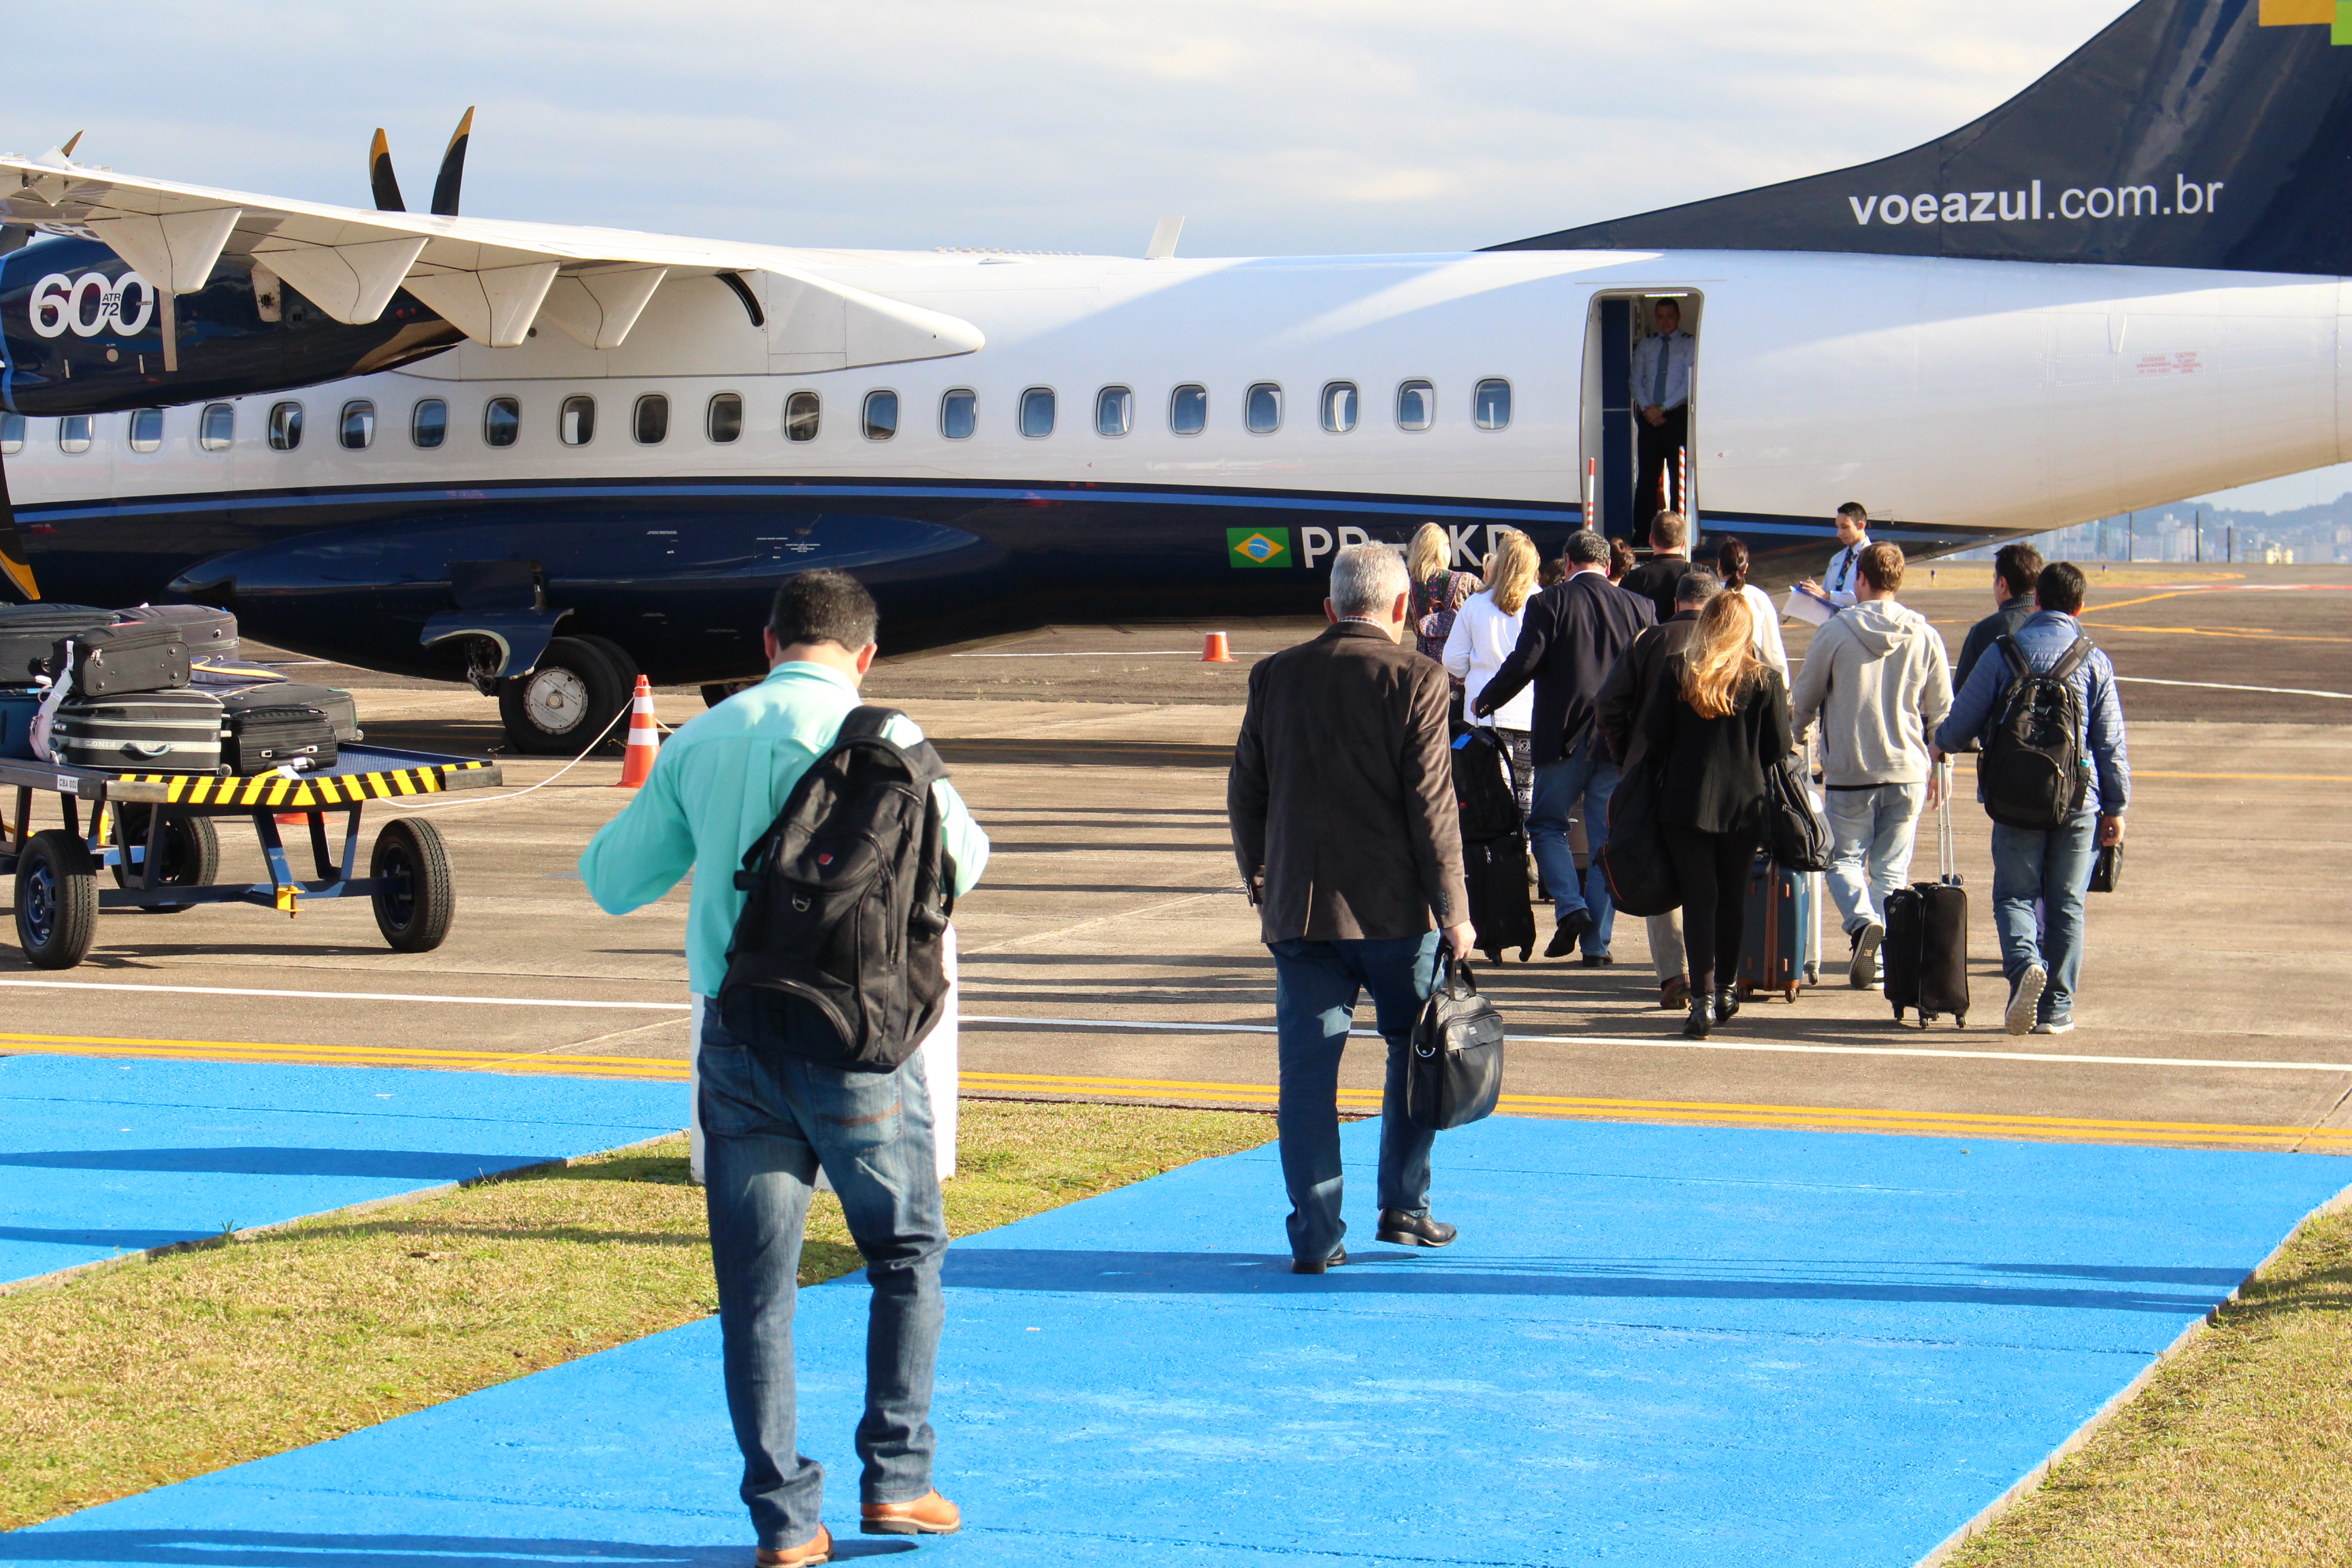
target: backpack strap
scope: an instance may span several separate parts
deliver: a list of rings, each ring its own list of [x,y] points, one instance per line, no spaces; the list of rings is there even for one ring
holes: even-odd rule
[[[886,734],[890,724],[905,716],[898,710],[866,703],[853,710],[844,720],[834,743],[835,749],[847,745],[866,743],[884,745],[902,760],[916,783],[924,785],[949,776],[946,767],[927,738],[910,746],[901,746]]]
[[[878,705],[863,704],[852,710],[845,719],[837,734],[836,742],[867,740],[887,740],[885,732],[891,721],[902,716],[898,710]]]
[[[2001,653],[2013,679],[2029,678],[2035,673],[2028,658],[2011,634],[2002,634],[1998,637],[1995,645]]]
[[[2049,673],[2052,678],[2062,681],[2070,679],[2095,649],[2095,646],[2088,638],[2078,636],[2072,645],[2053,667]]]

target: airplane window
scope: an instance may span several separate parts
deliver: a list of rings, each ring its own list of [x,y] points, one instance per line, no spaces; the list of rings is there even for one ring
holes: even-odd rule
[[[809,442],[815,439],[818,433],[821,409],[819,395],[813,391],[797,391],[788,396],[785,406],[785,431],[788,440],[794,442]]]
[[[412,409],[411,430],[413,446],[422,449],[438,448],[445,442],[447,426],[447,412],[446,401],[436,398],[425,398],[418,401]]]
[[[372,401],[355,400],[344,405],[341,410],[339,427],[339,442],[345,449],[363,450],[371,447],[375,429],[375,410]]]
[[[1347,433],[1357,426],[1359,396],[1355,383],[1336,382],[1324,386],[1321,397],[1321,426],[1327,432]]]
[[[1098,434],[1108,437],[1125,436],[1131,427],[1133,397],[1130,389],[1123,386],[1108,386],[1098,392],[1096,414],[1096,424]]]
[[[1281,391],[1276,384],[1254,384],[1245,393],[1245,424],[1252,433],[1264,434],[1272,433],[1279,428],[1282,417]]]
[[[1040,437],[1050,436],[1054,428],[1055,417],[1055,395],[1051,388],[1033,387],[1023,392],[1020,404],[1020,430],[1023,437]]]
[[[146,453],[157,451],[163,442],[163,411],[158,407],[132,410],[129,423],[128,444],[133,451]]]
[[[583,446],[593,440],[595,425],[595,403],[593,397],[580,394],[564,399],[560,406],[559,432],[561,440],[567,446]]]
[[[944,437],[956,440],[971,438],[976,428],[976,395],[971,389],[953,389],[943,395],[940,412],[940,428]]]
[[[742,401],[740,395],[731,393],[719,393],[712,395],[707,407],[706,429],[709,439],[714,443],[724,444],[735,442],[740,436],[742,425]]]
[[[268,416],[267,430],[268,445],[273,450],[289,451],[298,448],[301,441],[303,424],[303,408],[299,403],[289,401],[273,405]]]
[[[204,450],[217,451],[228,449],[234,443],[235,410],[231,404],[216,403],[205,405],[200,417],[198,444]]]
[[[92,444],[92,419],[89,415],[62,416],[58,424],[58,446],[62,452],[72,454],[86,452]]]
[[[1398,387],[1396,421],[1400,428],[1410,431],[1419,431],[1430,428],[1433,419],[1434,398],[1433,384],[1424,379],[1403,382]]]
[[[895,391],[875,390],[866,395],[863,409],[863,434],[869,441],[885,441],[896,435],[898,420],[898,396]]]
[[[1511,418],[1511,389],[1508,381],[1498,378],[1489,378],[1477,382],[1474,395],[1474,412],[1475,424],[1480,429],[1497,430],[1507,427]]]
[[[669,401],[665,395],[648,394],[639,397],[635,405],[633,426],[634,439],[639,444],[650,445],[662,443],[667,437],[669,417]]]
[[[0,416],[0,455],[14,455],[22,451],[25,441],[26,418],[23,415],[6,414]]]
[[[486,445],[492,447],[510,447],[516,444],[520,431],[519,400],[509,395],[490,398],[484,408],[484,437]]]
[[[1171,395],[1170,409],[1171,432],[1180,435],[1198,435],[1205,428],[1209,397],[1204,387],[1193,383],[1176,386]]]

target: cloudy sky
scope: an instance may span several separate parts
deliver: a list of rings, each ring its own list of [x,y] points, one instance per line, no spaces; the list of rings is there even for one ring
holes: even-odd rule
[[[950,244],[1139,254],[1158,216],[1185,214],[1185,255],[1462,249],[1881,157],[1958,126],[2014,94],[2123,11],[2123,0],[1486,0],[1467,6],[1421,0],[839,0],[655,5],[599,0],[415,0],[397,7],[245,0],[166,5],[122,0],[68,26],[12,29],[10,88],[0,106],[0,148],[35,153],[83,129],[82,161],[297,198],[368,205],[364,153],[374,127],[387,127],[411,205],[424,205],[441,146],[465,106],[478,105],[464,204],[469,213],[799,244],[922,247]],[[2341,493],[2335,472],[2287,485]]]

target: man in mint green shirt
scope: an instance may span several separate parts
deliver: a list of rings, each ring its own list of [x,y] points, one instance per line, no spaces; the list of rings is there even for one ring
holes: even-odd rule
[[[942,1310],[938,1276],[947,1237],[934,1150],[933,1116],[919,1050],[893,1072],[852,1071],[751,1049],[725,1031],[717,1006],[705,1005],[697,1057],[697,1107],[719,1301],[728,1401],[745,1468],[741,1490],[757,1532],[760,1568],[793,1568],[827,1560],[833,1541],[820,1520],[822,1467],[798,1453],[792,1328],[797,1266],[808,1203],[820,1168],[832,1181],[872,1283],[866,1415],[856,1429],[865,1533],[953,1533],[961,1516],[929,1484],[936,1437],[928,1416]],[[763,681],[688,723],[666,742],[639,795],[593,838],[579,863],[588,891],[606,912],[621,915],[662,897],[690,871],[694,874],[687,941],[691,989],[706,1000],[718,995],[734,926],[746,899],[732,878],[807,768],[831,747],[876,653],[877,609],[863,585],[838,571],[800,573],[779,589],[763,640],[772,670]],[[990,846],[952,784],[935,783],[955,894],[967,892],[984,868]],[[920,741],[920,730],[902,716],[885,733],[901,745]]]

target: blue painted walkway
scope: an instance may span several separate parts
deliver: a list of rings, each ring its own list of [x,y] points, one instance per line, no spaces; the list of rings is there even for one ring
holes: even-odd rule
[[[0,1058],[0,1281],[26,1279],[111,1256],[271,1223],[495,1172],[639,1142],[683,1126],[688,1104],[684,1085],[450,1072],[29,1055]]]
[[[805,1443],[832,1470],[827,1513],[849,1556],[917,1551],[940,1564],[1370,1563],[1895,1566],[1912,1563],[2011,1484],[2125,1385],[2352,1173],[2328,1158],[1498,1120],[1439,1140],[1439,1207],[1465,1235],[1444,1254],[1408,1253],[1358,1232],[1357,1262],[1319,1280],[1287,1274],[1272,1150],[1211,1161],[958,1244],[938,1400],[941,1487],[966,1508],[967,1532],[919,1547],[856,1536],[855,1423],[866,1293],[856,1279],[804,1294],[799,1319]],[[715,1320],[663,1334],[335,1441],[155,1491],[0,1539],[0,1561],[221,1568],[507,1568],[580,1563],[746,1568],[751,1554],[719,1390]],[[1351,1211],[1367,1219],[1375,1124],[1350,1126]]]

